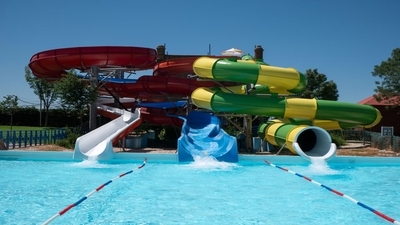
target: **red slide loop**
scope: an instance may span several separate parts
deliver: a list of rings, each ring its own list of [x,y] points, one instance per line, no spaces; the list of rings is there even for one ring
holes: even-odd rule
[[[157,53],[155,49],[140,47],[116,46],[96,46],[92,47],[81,47],[65,48],[49,50],[37,53],[31,57],[29,65],[34,75],[40,78],[49,79],[49,80],[61,78],[61,75],[66,73],[65,70],[76,69],[84,71],[89,69],[93,66],[97,66],[100,68],[124,68],[137,71],[142,70],[152,69],[156,63]]]

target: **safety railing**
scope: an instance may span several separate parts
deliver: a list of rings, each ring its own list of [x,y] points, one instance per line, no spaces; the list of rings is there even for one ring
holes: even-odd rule
[[[0,150],[2,145],[6,149],[13,149],[20,148],[32,146],[51,144],[55,144],[57,140],[64,139],[66,138],[66,131],[63,127],[59,129],[39,130],[12,131],[0,131]]]

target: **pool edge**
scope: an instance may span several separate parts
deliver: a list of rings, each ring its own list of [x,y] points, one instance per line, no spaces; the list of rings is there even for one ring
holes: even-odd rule
[[[8,150],[0,151],[0,160],[26,160],[49,161],[83,161],[81,160],[73,160],[73,152],[67,151],[30,151]],[[335,156],[328,161],[328,164],[338,164],[361,165],[375,164],[382,165],[391,165],[400,166],[400,157],[379,157],[357,156]],[[119,152],[115,154],[113,159],[106,161],[114,162],[141,161],[146,157],[148,161],[171,162],[178,162],[178,154],[164,154],[142,153],[129,153]],[[266,155],[239,154],[239,162],[262,162],[266,159],[274,163],[287,164],[307,164],[310,162],[299,156],[288,156]]]

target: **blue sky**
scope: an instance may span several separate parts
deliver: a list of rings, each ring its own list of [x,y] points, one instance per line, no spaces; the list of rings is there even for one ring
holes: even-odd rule
[[[352,0],[321,1],[317,0],[289,0],[219,1],[205,0],[201,1],[177,0],[130,1],[126,0],[115,1],[107,0],[86,1],[78,0],[59,1],[49,0],[28,1],[18,0],[2,0],[0,4],[0,65],[1,71],[0,100],[7,95],[17,95],[21,100],[37,105],[39,101],[27,84],[24,77],[24,68],[29,62],[31,56],[41,51],[60,48],[84,46],[137,46],[154,48],[161,44],[166,44],[168,54],[207,54],[210,43],[212,55],[219,55],[224,50],[235,47],[253,55],[255,45],[261,45],[264,49],[264,61],[272,66],[292,67],[302,72],[315,68],[337,84],[340,96],[338,101],[357,102],[373,94],[377,78],[371,76],[374,66],[390,57],[392,50],[400,46],[400,12],[400,0]],[[152,74],[150,69],[139,74]],[[19,105],[27,105],[21,101]]]

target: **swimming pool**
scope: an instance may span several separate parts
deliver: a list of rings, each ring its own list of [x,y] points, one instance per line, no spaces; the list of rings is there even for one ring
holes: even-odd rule
[[[311,164],[296,157],[252,156],[243,155],[239,157],[240,163],[224,163],[206,159],[199,160],[193,163],[177,163],[174,159],[175,155],[144,154],[149,160],[144,169],[136,170],[142,163],[143,158],[141,154],[119,155],[116,160],[106,162],[84,161],[74,161],[67,157],[68,153],[25,153],[7,151],[0,154],[1,181],[0,186],[3,198],[0,207],[0,224],[41,224],[67,206],[77,201],[102,184],[129,170],[133,172],[112,183],[63,215],[55,219],[52,224],[240,224],[379,224],[390,223],[366,209],[305,180],[299,177],[270,166],[262,161],[266,159],[275,164],[309,177],[323,184],[342,192],[395,219],[400,220],[400,158],[337,157],[329,161],[329,166],[322,164]]]

